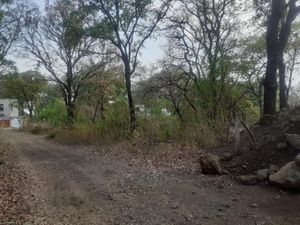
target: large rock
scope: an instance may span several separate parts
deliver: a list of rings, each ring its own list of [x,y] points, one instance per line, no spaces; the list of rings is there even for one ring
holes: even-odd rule
[[[300,135],[294,134],[286,134],[286,138],[288,143],[293,147],[298,150],[300,150]]]
[[[210,153],[206,154],[201,154],[199,158],[200,169],[203,174],[222,174],[223,171],[221,166],[219,157]]]
[[[300,191],[300,154],[298,154],[294,161],[287,164],[283,167],[277,172],[271,175],[270,175],[269,179],[273,182],[282,186],[286,188],[298,190]]]

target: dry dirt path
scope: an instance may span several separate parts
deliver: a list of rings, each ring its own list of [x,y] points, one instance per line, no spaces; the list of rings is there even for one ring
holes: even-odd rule
[[[153,225],[182,225],[186,224],[197,225],[230,225],[234,224],[243,225],[295,225],[300,224],[300,196],[279,191],[255,186],[242,186],[225,176],[217,177],[199,176],[176,171],[170,172],[159,172],[155,173],[131,166],[127,162],[113,159],[105,156],[100,156],[88,147],[77,147],[61,146],[50,141],[43,137],[19,132],[7,131],[0,131],[0,138],[6,140],[11,146],[17,156],[18,164],[24,171],[30,179],[30,184],[24,188],[24,195],[34,196],[34,201],[27,198],[35,218],[32,224],[41,225],[45,224],[54,225],[104,225],[108,224]]]

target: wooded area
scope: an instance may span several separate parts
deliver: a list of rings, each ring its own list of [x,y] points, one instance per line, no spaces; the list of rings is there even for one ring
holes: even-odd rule
[[[291,225],[300,224],[300,82],[300,0],[49,0],[0,0],[0,225],[121,225],[125,224],[144,225],[232,225]]]
[[[11,1],[1,0],[1,35],[1,97],[14,99],[23,115],[28,115],[33,121],[46,123],[50,126],[86,129],[100,137],[109,134],[120,137],[132,134],[157,136],[164,140],[180,137],[194,143],[201,144],[210,136],[210,144],[221,144],[228,141],[234,122],[238,119],[249,125],[257,122],[263,114],[274,114],[279,110],[298,105],[297,79],[299,52],[299,23],[297,18],[300,8],[296,0],[264,1],[205,0],[117,1],[96,0],[82,1],[57,0],[46,4],[45,10],[40,11],[38,7],[29,1]],[[164,50],[164,57],[152,65],[141,65],[140,57],[147,46],[147,42],[154,38],[165,43]],[[28,72],[18,72],[13,61],[5,59],[10,50],[19,52],[19,56],[25,56],[35,62],[36,67],[28,68]]]

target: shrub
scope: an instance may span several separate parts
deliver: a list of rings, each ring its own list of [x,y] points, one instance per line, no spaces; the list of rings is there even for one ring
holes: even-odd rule
[[[80,120],[78,120],[73,124],[69,125],[67,129],[62,127],[56,131],[55,140],[63,144],[91,144],[106,143],[123,139],[128,137],[129,133],[129,121],[126,104],[123,108],[122,104],[117,106],[111,104],[110,107],[107,107],[105,113],[105,119],[100,119],[93,122],[91,120],[85,119],[81,116]]]
[[[47,121],[50,125],[55,126],[60,126],[66,124],[68,120],[66,109],[64,102],[62,100],[55,98],[48,104],[44,107],[37,110],[36,120],[37,119],[43,121]]]

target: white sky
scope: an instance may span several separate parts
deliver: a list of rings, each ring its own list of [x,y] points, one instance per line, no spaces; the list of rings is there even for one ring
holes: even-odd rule
[[[165,43],[166,42],[164,38],[157,37],[159,38],[155,39],[150,39],[146,42],[145,47],[142,51],[142,55],[140,56],[140,60],[143,66],[149,66],[154,63],[159,59],[163,58],[164,53],[162,49],[162,47]],[[27,58],[24,58],[11,51],[7,58],[11,59],[16,62],[15,63],[20,73],[21,72],[22,72],[34,69],[36,63],[31,60]],[[46,0],[32,0],[32,2],[36,3],[40,8],[41,10],[44,9]]]

